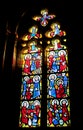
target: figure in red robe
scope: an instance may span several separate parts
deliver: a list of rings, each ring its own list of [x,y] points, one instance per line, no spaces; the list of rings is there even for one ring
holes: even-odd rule
[[[49,60],[49,67],[50,71],[52,68],[53,60],[54,56],[51,54],[50,53]]]
[[[30,87],[28,87],[26,93],[26,99],[30,100],[31,98],[31,94],[32,96],[30,89]]]
[[[35,105],[34,113],[37,115],[35,116],[39,116],[40,110],[40,106],[39,105]]]
[[[52,108],[51,107],[48,111],[48,115],[47,113],[48,117],[48,119],[50,126],[52,124],[53,116],[52,112]]]
[[[69,113],[67,108],[67,104],[64,98],[64,101],[62,103],[62,119],[65,123],[66,122],[69,120]]]
[[[64,93],[63,81],[62,80],[58,80],[58,89],[56,90],[56,94],[57,98],[62,98],[66,95]]]
[[[26,106],[23,106],[21,112],[22,115],[21,119],[22,123],[27,124],[28,122],[27,114],[27,110]]]
[[[67,67],[66,62],[66,57],[65,56],[66,52],[64,50],[60,50],[62,51],[59,51],[60,61],[60,72],[65,71]]]
[[[39,69],[41,66],[41,57],[39,55],[36,60],[36,69]]]
[[[29,54],[28,53],[25,57],[25,62],[24,71],[23,69],[24,73],[29,74],[30,74],[30,65],[31,55]]]

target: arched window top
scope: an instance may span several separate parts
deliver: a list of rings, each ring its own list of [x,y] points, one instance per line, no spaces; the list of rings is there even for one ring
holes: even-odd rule
[[[51,14],[49,16],[48,11],[48,9],[43,9],[40,11],[41,15],[42,16],[35,16],[34,15],[33,20],[38,21],[40,22],[41,26],[45,27],[48,23],[48,20],[55,18],[55,15]]]
[[[66,32],[61,30],[60,28],[60,24],[56,22],[55,22],[51,24],[50,29],[50,30],[45,33],[45,36],[49,38],[52,38],[58,35],[58,36],[62,37],[60,36],[65,36],[66,34]]]
[[[32,27],[28,29],[29,33],[24,35],[22,38],[23,41],[27,41],[33,39],[31,38],[36,38],[37,39],[42,38],[42,34],[38,32],[38,27],[36,25],[32,26]]]

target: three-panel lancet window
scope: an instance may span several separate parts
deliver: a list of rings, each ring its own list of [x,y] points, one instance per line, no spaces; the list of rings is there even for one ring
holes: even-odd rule
[[[42,117],[42,113],[46,115],[45,122],[47,127],[66,127],[70,126],[71,122],[70,115],[70,99],[69,78],[68,57],[68,51],[67,46],[63,44],[63,40],[66,35],[65,31],[61,30],[60,24],[55,21],[54,22],[56,16],[53,14],[48,14],[48,11],[49,10],[45,9],[40,11],[41,15],[39,16],[35,16],[31,19],[37,21],[38,25],[33,25],[29,28],[28,33],[23,36],[22,39],[22,47],[19,51],[17,59],[17,63],[19,67],[20,67],[22,71],[21,76],[21,84],[20,88],[21,88],[20,102],[19,123],[19,127],[25,128],[41,127],[42,123],[41,125],[42,120],[45,120]],[[44,93],[46,96],[46,104],[43,103],[42,100]],[[46,113],[43,113],[43,109],[40,109],[44,106],[42,105],[46,105]],[[45,32],[40,30],[39,30],[38,26],[42,26],[43,30],[45,29]],[[49,30],[46,31],[45,27],[48,26]],[[51,25],[48,24],[50,19],[50,21],[52,21]],[[44,92],[44,88],[45,86],[45,90]]]

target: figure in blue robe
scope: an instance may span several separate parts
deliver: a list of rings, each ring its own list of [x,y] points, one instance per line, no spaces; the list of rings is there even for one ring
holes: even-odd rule
[[[40,97],[40,82],[39,75],[37,78],[37,75],[34,81],[33,80],[34,84],[33,97],[34,98],[38,97],[39,95]]]
[[[36,29],[34,27],[32,30],[31,37],[34,37],[36,34]]]
[[[36,114],[33,115],[32,124],[33,126],[37,126],[38,125],[38,121],[37,116]]]
[[[55,116],[52,121],[54,125],[58,125],[59,123],[60,117],[60,113],[62,113],[62,110],[56,110],[55,115]]]
[[[27,88],[27,86],[26,81],[23,81],[23,89],[22,96],[25,96]]]
[[[32,47],[32,51],[36,50],[36,47],[33,43]]]
[[[53,36],[58,35],[59,35],[60,31],[58,27],[58,24],[55,28],[55,32],[54,33],[55,35]]]
[[[32,60],[31,67],[31,71],[35,71],[36,69],[36,67],[35,60]]]
[[[49,87],[50,85],[49,90],[49,92],[48,92],[50,96],[55,97],[56,97],[56,91],[54,85],[55,87],[55,81],[54,76],[51,76],[51,78],[49,82]]]
[[[66,75],[64,75],[63,79],[63,83],[65,94],[67,94],[67,89],[68,79]]]
[[[52,70],[53,72],[57,72],[58,70],[57,65],[55,57],[53,60],[54,60],[52,64]]]

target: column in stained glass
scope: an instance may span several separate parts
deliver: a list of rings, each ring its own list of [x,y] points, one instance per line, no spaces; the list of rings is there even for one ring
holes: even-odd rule
[[[22,77],[21,90],[21,94],[20,109],[19,126],[22,127],[39,127],[41,124],[41,101],[42,95],[41,97],[42,93],[42,50],[41,48],[37,46],[37,42],[32,40],[28,43],[27,47],[23,48],[19,55],[18,62],[19,62],[19,66],[23,67],[22,68]]]
[[[70,104],[69,95],[70,97],[69,90],[69,81],[68,64],[68,52],[66,46],[62,45],[59,39],[53,39],[52,41],[52,45],[50,45],[46,48],[46,52],[47,68],[47,126],[50,127],[56,127],[69,126],[70,124]]]

